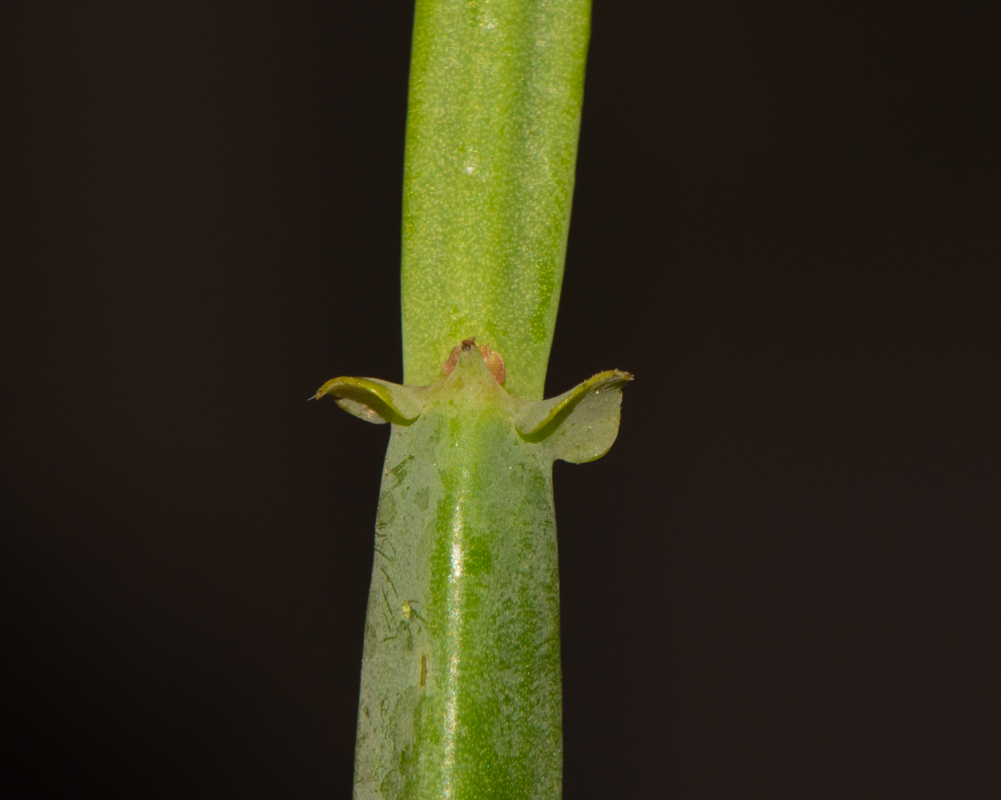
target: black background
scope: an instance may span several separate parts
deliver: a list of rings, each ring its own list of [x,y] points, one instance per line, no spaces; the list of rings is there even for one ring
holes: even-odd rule
[[[996,3],[608,1],[596,2],[569,256],[546,393],[559,393],[602,368],[631,370],[619,441],[598,463],[555,467],[562,575],[566,798],[994,797],[1001,789],[997,653],[1001,449],[998,312],[1001,295],[1001,20]],[[406,0],[224,3],[139,2],[0,4],[0,305],[4,664],[16,668],[3,687],[4,775],[27,798],[49,788],[108,796],[350,797],[361,641],[381,462],[388,433],[306,397],[337,373],[401,379],[398,285],[400,190],[412,5]]]

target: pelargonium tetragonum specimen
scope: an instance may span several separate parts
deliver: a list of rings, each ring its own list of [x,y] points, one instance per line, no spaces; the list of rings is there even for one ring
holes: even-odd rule
[[[600,458],[617,436],[622,387],[633,376],[619,370],[601,373],[553,400],[533,401],[510,395],[502,386],[503,360],[467,339],[446,363],[447,375],[427,387],[402,386],[372,379],[337,378],[323,385],[316,397],[331,394],[342,408],[368,421],[393,423],[384,471],[376,525],[375,556],[365,632],[356,758],[355,799],[560,798],[562,774],[561,688],[558,565],[551,468],[555,458],[578,463]]]

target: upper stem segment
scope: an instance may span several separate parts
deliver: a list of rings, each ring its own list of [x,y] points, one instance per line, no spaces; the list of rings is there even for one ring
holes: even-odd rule
[[[590,18],[590,0],[416,0],[405,161],[402,278],[404,383],[424,386],[440,379],[441,365],[455,341],[475,336],[505,355],[508,392],[530,399],[541,399],[559,299],[571,206]]]

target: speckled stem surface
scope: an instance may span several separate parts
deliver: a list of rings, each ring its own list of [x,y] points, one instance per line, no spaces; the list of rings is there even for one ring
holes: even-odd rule
[[[421,386],[437,381],[441,364],[456,341],[475,336],[503,354],[508,366],[507,390],[518,396],[541,400],[561,287],[572,198],[590,18],[590,0],[416,0],[407,125],[403,209],[402,292],[404,383]]]

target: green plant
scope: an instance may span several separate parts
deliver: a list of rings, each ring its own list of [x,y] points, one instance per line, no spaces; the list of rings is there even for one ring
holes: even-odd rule
[[[557,798],[561,795],[562,751],[558,567],[551,473],[554,459],[584,462],[602,456],[617,437],[621,388],[632,376],[620,371],[603,372],[556,399],[541,400],[561,284],[574,175],[590,11],[589,0],[417,0],[407,129],[402,272],[404,387],[375,379],[338,378],[326,383],[316,396],[332,395],[342,408],[368,421],[393,423],[376,522],[375,560],[366,623],[356,758],[355,798]]]

